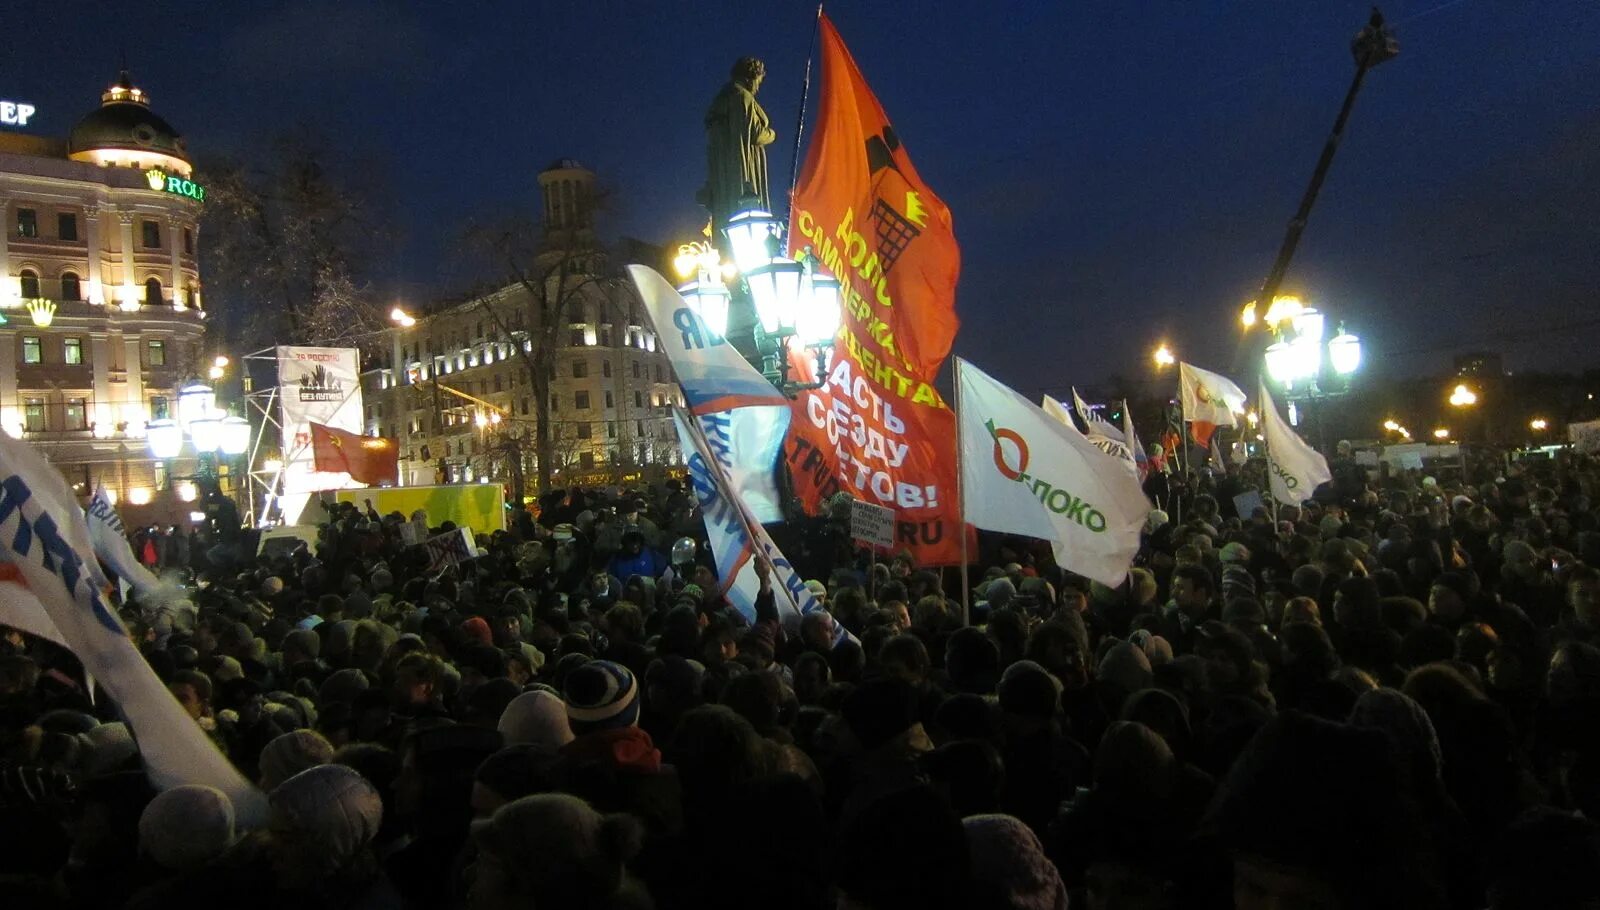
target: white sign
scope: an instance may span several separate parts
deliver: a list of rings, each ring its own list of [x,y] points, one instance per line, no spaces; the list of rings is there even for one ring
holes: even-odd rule
[[[28,121],[36,111],[36,107],[31,104],[6,100],[0,100],[0,124],[19,127],[27,125]]]
[[[315,472],[313,451],[310,442],[310,426],[313,422],[354,433],[362,433],[363,410],[359,376],[359,352],[354,348],[278,347],[277,351],[281,415],[284,491],[282,502],[286,521],[293,524],[305,504],[306,494],[316,491],[342,488],[354,485],[347,473]]]
[[[1587,421],[1589,422],[1573,423],[1569,424],[1569,438],[1577,452],[1584,454],[1590,454],[1600,451],[1600,421]]]
[[[894,534],[895,514],[893,510],[879,505],[859,500],[851,500],[851,536],[856,541],[886,548],[892,547],[894,543]]]

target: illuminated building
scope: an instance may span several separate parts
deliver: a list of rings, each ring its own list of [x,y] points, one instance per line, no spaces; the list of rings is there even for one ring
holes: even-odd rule
[[[534,291],[519,281],[462,303],[393,317],[398,324],[389,330],[389,354],[383,363],[363,374],[366,431],[400,440],[402,482],[407,485],[509,480],[506,460],[519,450],[504,440],[518,436],[530,495],[537,483],[535,432],[538,418],[526,357],[544,337],[554,338],[554,365],[548,412],[552,441],[552,482],[557,485],[649,482],[683,461],[670,412],[682,397],[630,281],[606,277],[606,256],[593,235],[594,174],[574,161],[560,160],[540,174],[545,242],[536,262],[529,264],[530,281],[544,280],[549,289],[564,280],[568,292],[547,291],[550,300],[564,299],[559,327],[547,334],[534,325],[540,311]]]
[[[150,98],[124,74],[101,97],[101,105],[78,121],[65,140],[20,132],[20,126],[0,126],[0,317],[0,429],[35,443],[81,492],[101,482],[123,501],[137,502],[170,485],[164,465],[150,457],[144,438],[147,421],[174,415],[175,387],[197,369],[205,326],[196,251],[204,188],[196,183],[182,137],[149,107]]]

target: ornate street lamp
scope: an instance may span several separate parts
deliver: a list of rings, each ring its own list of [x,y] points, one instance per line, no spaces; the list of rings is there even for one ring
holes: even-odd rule
[[[177,420],[183,431],[188,432],[193,422],[210,416],[215,408],[215,391],[211,386],[198,380],[192,380],[184,385],[178,392],[177,409]]]
[[[153,457],[163,460],[169,460],[177,457],[181,450],[184,436],[183,429],[177,422],[168,417],[149,421],[146,428],[146,435],[148,447]]]

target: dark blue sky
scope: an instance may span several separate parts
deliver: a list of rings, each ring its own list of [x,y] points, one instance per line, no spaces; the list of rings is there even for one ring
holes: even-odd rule
[[[1236,341],[1235,315],[1269,266],[1352,72],[1347,41],[1368,15],[1366,2],[1022,3],[855,2],[829,8],[924,176],[951,204],[964,254],[958,350],[1022,389],[1146,373],[1148,350],[1162,336],[1199,364],[1226,367]],[[736,57],[751,53],[768,61],[764,100],[781,134],[770,163],[776,180],[786,179],[812,6],[767,0],[402,3],[320,0],[126,5],[10,0],[1,14],[0,96],[38,104],[37,130],[62,136],[96,101],[125,49],[136,79],[197,152],[235,153],[297,124],[310,124],[381,174],[407,238],[372,276],[379,292],[415,300],[440,283],[451,242],[468,216],[535,202],[535,173],[556,157],[572,156],[597,170],[621,200],[609,230],[670,243],[690,237],[703,216],[692,200],[703,171],[702,111]],[[1384,6],[1404,50],[1370,77],[1287,282],[1364,336],[1377,369],[1416,372],[1441,368],[1458,349],[1499,348],[1513,369],[1591,366],[1600,323],[1592,314],[1600,277],[1600,6],[1590,0],[1409,0]]]

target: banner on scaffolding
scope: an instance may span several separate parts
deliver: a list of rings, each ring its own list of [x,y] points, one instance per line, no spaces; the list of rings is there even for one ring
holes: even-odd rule
[[[347,473],[317,472],[311,440],[311,424],[315,423],[358,434],[362,432],[363,409],[359,377],[359,352],[352,348],[302,347],[279,346],[277,350],[283,480],[281,503],[286,523],[294,523],[310,492],[348,487],[354,483]]]

